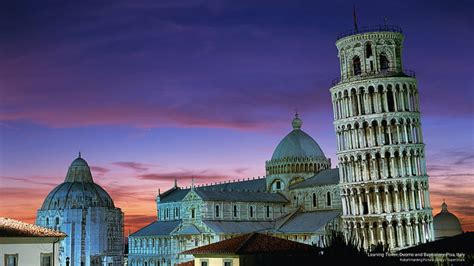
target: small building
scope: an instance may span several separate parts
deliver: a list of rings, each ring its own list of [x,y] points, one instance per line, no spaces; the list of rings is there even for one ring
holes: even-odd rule
[[[36,225],[23,222],[8,218],[0,217],[0,266],[48,266],[59,266],[59,242],[65,238],[66,234]]]
[[[192,254],[194,257],[194,266],[248,266],[283,265],[305,265],[310,262],[313,257],[317,256],[317,252],[318,248],[309,245],[259,233],[249,233],[225,240],[186,251],[181,254]],[[188,262],[186,265],[192,264]]]
[[[443,238],[457,235],[462,234],[462,227],[460,222],[456,215],[448,211],[448,206],[444,201],[441,206],[441,212],[434,216],[434,229],[435,239],[438,240]]]

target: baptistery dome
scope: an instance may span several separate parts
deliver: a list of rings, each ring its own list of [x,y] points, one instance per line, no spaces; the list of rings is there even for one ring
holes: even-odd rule
[[[80,155],[69,166],[64,182],[55,187],[46,197],[36,216],[36,224],[45,227],[64,232],[68,236],[60,241],[59,252],[59,265],[65,265],[68,259],[71,266],[95,265],[123,265],[123,214],[120,208],[115,207],[112,198],[103,188],[94,182],[89,165]]]
[[[108,193],[100,186],[94,183],[91,173],[90,168],[85,160],[79,156],[79,157],[72,162],[69,168],[64,182],[60,184],[50,192],[44,201],[41,210],[74,208],[101,207],[114,207],[113,201]]]
[[[454,236],[462,233],[462,229],[461,224],[459,220],[453,213],[449,212],[447,204],[444,201],[441,207],[441,212],[434,216],[433,221],[434,231],[435,235],[435,239],[440,239],[446,237]]]

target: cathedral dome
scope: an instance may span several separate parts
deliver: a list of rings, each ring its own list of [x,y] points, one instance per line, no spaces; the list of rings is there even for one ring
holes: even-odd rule
[[[100,186],[94,183],[91,174],[90,168],[85,160],[80,156],[72,162],[68,170],[65,180],[65,182],[59,185],[50,192],[44,201],[41,210],[56,209],[78,208],[97,207],[114,207],[114,203],[108,193]]]
[[[461,224],[459,220],[455,215],[448,211],[447,205],[444,201],[441,206],[442,208],[441,212],[434,216],[433,223],[435,234],[436,239],[457,235],[462,233],[462,229]]]
[[[283,138],[276,148],[272,156],[272,160],[278,160],[286,158],[305,158],[303,157],[315,158],[320,157],[325,158],[324,154],[320,147],[315,140],[301,129],[302,123],[301,119],[296,115],[292,122],[293,130],[288,135]]]

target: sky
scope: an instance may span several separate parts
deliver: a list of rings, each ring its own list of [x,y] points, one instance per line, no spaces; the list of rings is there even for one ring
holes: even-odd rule
[[[296,107],[303,121],[303,129],[313,137],[336,167],[336,144],[329,88],[332,80],[340,74],[335,41],[337,35],[353,27],[352,2],[336,0],[330,1],[201,1],[197,0],[129,1],[19,1],[1,2],[0,22],[0,215],[32,222],[46,195],[64,180],[68,167],[80,151],[91,167],[94,181],[106,189],[125,214],[126,230],[133,232],[156,218],[155,196],[158,190],[165,191],[171,187],[176,177],[179,186],[189,186],[193,175],[198,184],[264,176],[264,166],[278,143],[291,129],[291,122]],[[460,219],[464,230],[474,230],[474,97],[473,93],[474,1],[357,1],[356,9],[359,27],[379,25],[385,23],[402,27],[405,36],[403,55],[404,67],[415,71],[419,87],[422,122],[433,213],[438,213],[443,199]]]

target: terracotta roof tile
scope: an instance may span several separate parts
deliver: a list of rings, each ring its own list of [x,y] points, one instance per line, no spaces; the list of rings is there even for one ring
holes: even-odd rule
[[[64,237],[68,236],[65,233],[53,230],[36,225],[27,223],[12,219],[3,217],[0,217],[0,237]]]
[[[245,254],[278,253],[286,252],[291,253],[309,252],[315,250],[312,246],[280,238],[258,233],[249,233],[215,243],[189,250],[182,253],[183,254]]]

